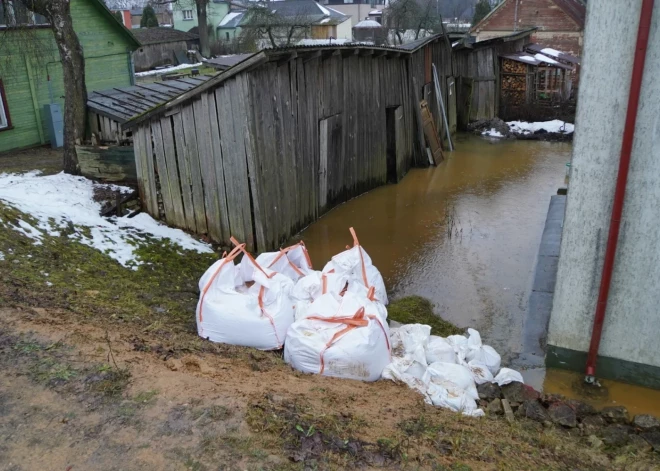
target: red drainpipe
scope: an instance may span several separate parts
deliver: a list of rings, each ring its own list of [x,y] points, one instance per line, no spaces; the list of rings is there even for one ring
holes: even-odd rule
[[[647,50],[654,0],[643,0],[637,37],[625,126],[623,135],[619,166],[614,197],[609,231],[598,299],[596,307],[590,347],[588,354],[586,366],[586,381],[590,383],[595,382],[596,364],[605,316],[616,253],[630,162],[635,130],[641,86]]]

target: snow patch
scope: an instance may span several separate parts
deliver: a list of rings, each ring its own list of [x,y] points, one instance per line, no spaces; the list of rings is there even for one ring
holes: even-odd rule
[[[504,136],[498,131],[494,128],[489,129],[491,130],[487,130],[482,132],[482,136],[486,136],[496,138],[503,138]]]
[[[59,236],[62,230],[66,229],[69,238],[94,248],[106,254],[124,266],[129,266],[135,269],[142,263],[134,252],[140,242],[147,242],[151,239],[168,239],[183,249],[196,251],[202,253],[213,253],[211,246],[196,240],[181,230],[168,227],[156,221],[146,213],[142,213],[132,218],[124,217],[105,218],[99,215],[102,206],[93,200],[94,188],[99,185],[85,178],[61,173],[55,175],[43,176],[38,171],[22,174],[12,174],[0,173],[0,200],[21,211],[28,214],[37,220],[37,227],[21,220],[13,228],[33,240],[35,245],[41,244],[44,235]],[[132,191],[128,188],[112,185],[113,189],[125,192]]]
[[[534,57],[539,61],[544,62],[550,64],[557,64],[559,63],[555,60],[545,55],[537,53]]]
[[[574,125],[560,120],[551,120],[553,121],[539,122],[535,122],[513,121],[507,122],[512,132],[524,134],[529,134],[543,129],[547,132],[556,133],[574,133]]]
[[[194,64],[182,64],[175,66],[159,69],[142,72],[139,72],[135,74],[137,77],[141,77],[165,74],[173,72],[180,70],[202,66],[202,62]]]
[[[221,27],[227,25],[230,21],[239,16],[243,15],[244,12],[230,12],[219,22],[218,27]]]
[[[523,60],[529,62],[536,62],[535,58],[531,56],[521,56],[517,59]]]
[[[541,48],[541,53],[557,57],[561,54],[561,53],[562,52],[552,48],[543,48],[542,50]]]

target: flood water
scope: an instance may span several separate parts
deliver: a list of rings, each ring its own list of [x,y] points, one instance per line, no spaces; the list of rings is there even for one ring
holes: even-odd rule
[[[316,267],[321,267],[334,255],[353,242],[347,228],[354,227],[361,242],[383,275],[391,298],[409,295],[421,295],[433,301],[438,314],[460,327],[473,327],[480,331],[485,342],[493,346],[503,357],[506,365],[520,353],[522,327],[533,279],[536,258],[551,197],[565,182],[565,164],[570,160],[572,144],[528,141],[492,141],[473,136],[459,136],[455,151],[437,168],[411,170],[399,184],[381,187],[339,206],[303,231],[302,235]],[[660,417],[660,391],[609,381],[601,381],[608,391],[605,397],[586,396],[580,388],[583,375],[569,371],[535,368],[523,372],[528,383],[539,389],[585,400],[597,407],[624,404],[632,414],[647,412]]]
[[[302,234],[315,265],[321,266],[331,257],[353,242],[347,229],[353,225],[361,242],[381,272],[391,296],[421,295],[433,301],[438,314],[460,327],[473,327],[480,331],[483,338],[507,359],[520,349],[522,323],[533,278],[533,272],[550,198],[564,182],[566,163],[570,160],[571,144],[527,141],[492,141],[464,134],[458,138],[455,151],[437,168],[411,170],[399,184],[381,187],[339,206],[306,229]]]

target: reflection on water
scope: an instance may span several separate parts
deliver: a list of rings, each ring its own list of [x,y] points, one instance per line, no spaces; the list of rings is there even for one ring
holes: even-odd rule
[[[412,170],[399,184],[378,188],[337,208],[306,229],[302,234],[315,264],[320,266],[352,241],[347,229],[352,226],[384,277],[392,297],[416,294],[432,299],[442,317],[462,327],[474,327],[480,330],[485,340],[504,354],[519,351],[523,317],[532,280],[535,258],[538,250],[550,198],[564,182],[566,162],[570,159],[571,144],[524,141],[493,142],[472,136],[460,136],[456,151],[437,168]],[[447,227],[452,227],[450,238]]]
[[[585,375],[573,372],[551,368],[547,370],[543,386],[544,392],[562,394],[568,397],[585,400],[597,408],[619,405],[625,405],[631,416],[639,414],[650,414],[660,418],[660,391],[613,381],[598,379],[607,391],[607,395],[601,398],[594,394],[583,393],[581,383]]]

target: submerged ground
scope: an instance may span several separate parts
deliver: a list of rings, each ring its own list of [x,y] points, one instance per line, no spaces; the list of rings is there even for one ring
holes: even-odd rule
[[[196,337],[194,309],[198,294],[197,279],[217,255],[186,251],[162,242],[146,243],[137,250],[144,263],[135,270],[125,268],[107,255],[65,237],[47,237],[40,246],[11,227],[17,219],[29,217],[0,202],[0,299],[0,470],[235,470],[371,469],[375,468],[452,470],[491,469],[651,469],[659,463],[657,455],[635,444],[617,448],[593,447],[584,430],[549,427],[521,418],[510,424],[500,417],[468,418],[424,404],[416,393],[392,382],[362,383],[301,374],[291,370],[277,354],[208,343]],[[0,158],[0,168],[57,170],[57,154],[34,153]],[[423,303],[408,300],[390,309],[390,316],[406,321],[428,314]],[[444,335],[453,328],[440,322],[434,327]]]

